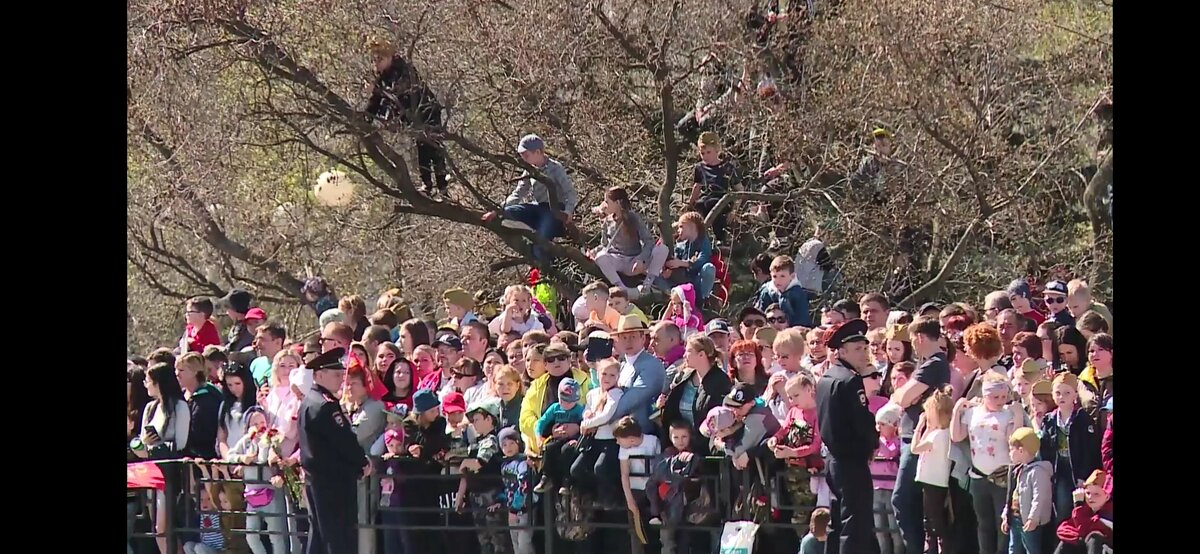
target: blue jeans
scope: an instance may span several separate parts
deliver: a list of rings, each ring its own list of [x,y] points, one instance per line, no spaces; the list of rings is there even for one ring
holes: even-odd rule
[[[706,263],[700,269],[698,276],[692,279],[692,283],[698,294],[696,298],[699,304],[711,294],[714,287],[716,274],[716,269],[714,265],[710,263]]]
[[[1060,460],[1056,467],[1054,478],[1053,490],[1054,522],[1059,523],[1069,517],[1073,508],[1072,494],[1075,487],[1075,480],[1068,462]]]
[[[517,204],[504,208],[504,216],[521,222],[531,227],[540,236],[549,242],[554,238],[563,235],[564,231],[562,224],[548,205],[536,204]],[[540,261],[551,261],[544,258],[540,248],[535,244],[532,249],[533,258]]]
[[[1019,514],[1014,514],[1009,520],[1009,547],[1008,554],[1042,554],[1042,538],[1044,525],[1036,527],[1033,531],[1027,532],[1023,531],[1022,526],[1022,521]]]
[[[901,536],[903,540],[906,553],[918,554],[924,552],[925,541],[923,507],[923,495],[915,480],[917,463],[920,456],[911,453],[911,441],[907,442],[902,441],[896,484],[892,496],[892,502]]]

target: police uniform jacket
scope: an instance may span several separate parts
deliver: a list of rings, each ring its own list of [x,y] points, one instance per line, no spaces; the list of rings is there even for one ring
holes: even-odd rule
[[[875,420],[868,407],[868,402],[861,376],[856,372],[847,368],[839,361],[834,361],[817,383],[818,425],[822,439],[832,456],[836,458],[870,460],[878,446],[878,432],[875,427]]]
[[[358,479],[368,461],[346,415],[332,393],[320,385],[314,384],[309,394],[305,395],[301,408],[299,418],[301,463],[307,473],[320,478],[341,478]]]

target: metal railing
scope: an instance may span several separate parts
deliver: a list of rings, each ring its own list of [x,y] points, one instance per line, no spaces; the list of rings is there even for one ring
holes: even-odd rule
[[[132,540],[165,539],[166,544],[182,544],[181,537],[195,539],[202,530],[199,526],[201,488],[222,487],[226,492],[229,507],[222,507],[215,496],[211,499],[215,509],[203,513],[220,515],[223,533],[233,537],[285,535],[293,553],[302,552],[307,536],[308,512],[288,497],[287,488],[274,490],[285,497],[284,510],[268,512],[247,508],[241,498],[228,498],[242,486],[270,483],[264,480],[240,478],[232,468],[266,467],[218,461],[165,460],[157,462],[167,476],[164,490],[129,491],[139,505],[130,528],[138,522],[151,521],[151,532],[139,531],[129,534]],[[570,553],[572,543],[558,534],[559,498],[556,489],[536,496],[530,491],[529,524],[497,526],[462,524],[463,515],[456,516],[453,508],[439,503],[439,499],[455,493],[460,476],[445,466],[439,474],[405,474],[397,476],[405,482],[447,483],[443,488],[433,485],[427,488],[437,496],[401,506],[380,506],[378,499],[382,474],[374,472],[367,482],[365,496],[360,485],[357,529],[375,532],[391,530],[455,533],[502,532],[529,530],[534,533],[534,541],[543,543],[539,554],[557,554],[559,549]],[[716,517],[707,525],[675,524],[664,520],[658,532],[684,532],[710,535],[710,544],[715,551],[724,522],[747,519],[747,510],[736,511],[737,495],[757,484],[755,471],[734,469],[728,458],[710,456],[703,459],[698,477],[692,478],[693,486],[708,487]],[[807,532],[807,525],[793,524],[789,515],[796,512],[811,513],[815,505],[793,506],[772,460],[764,466],[763,504],[756,507],[772,515],[766,521],[758,521],[762,530],[792,529],[801,537]],[[567,524],[582,524],[594,530],[619,530],[630,534],[632,525],[627,516],[623,522],[615,522],[613,514],[628,513],[626,506],[595,503],[591,506],[597,516],[591,521],[571,521]],[[267,518],[286,518],[282,531],[246,528],[244,519],[253,515],[263,524]],[[405,518],[406,523],[399,525],[381,522],[383,513],[426,516]],[[164,505],[161,515],[169,523],[161,534],[155,531],[159,513],[154,509],[161,501]],[[876,528],[877,533],[899,534],[896,528]],[[375,541],[375,552],[383,552],[382,545]],[[636,472],[632,477],[650,477]],[[533,516],[540,510],[540,521]],[[197,464],[209,469],[202,472]]]

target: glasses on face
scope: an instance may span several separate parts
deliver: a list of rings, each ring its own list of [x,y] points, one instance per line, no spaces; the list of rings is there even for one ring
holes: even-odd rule
[[[750,328],[762,327],[766,324],[766,320],[754,318],[755,319],[747,319],[742,322],[743,326]]]
[[[1066,302],[1066,297],[1045,297],[1044,299],[1045,303],[1050,304],[1060,304]]]
[[[784,317],[768,317],[766,321],[772,324],[786,323],[788,318]]]
[[[453,373],[453,378],[458,379],[469,377],[474,377],[474,375],[463,374],[459,373]]]
[[[323,337],[319,339],[319,342],[323,344],[329,342],[336,342],[336,339],[327,337]]]
[[[556,355],[554,356],[549,356],[544,358],[545,363],[554,363],[568,359],[568,356],[564,355]]]

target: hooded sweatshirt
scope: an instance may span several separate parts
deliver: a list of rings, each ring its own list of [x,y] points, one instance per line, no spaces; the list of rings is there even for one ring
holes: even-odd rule
[[[674,323],[678,326],[685,341],[693,334],[697,332],[704,333],[704,322],[702,314],[697,307],[694,287],[690,282],[671,288],[671,294],[683,299],[683,316],[678,315],[663,319]]]
[[[1011,513],[1015,511],[1019,514],[1022,522],[1033,521],[1037,527],[1051,522],[1053,500],[1052,485],[1053,469],[1049,461],[1035,461],[1026,464],[1010,466],[1006,498],[1008,507],[1007,512]],[[1015,523],[1010,519],[1008,524],[1011,526]]]
[[[794,275],[792,281],[781,291],[769,280],[761,286],[756,296],[755,307],[765,312],[767,307],[777,303],[787,316],[789,326],[811,326],[809,312],[808,293]]]

